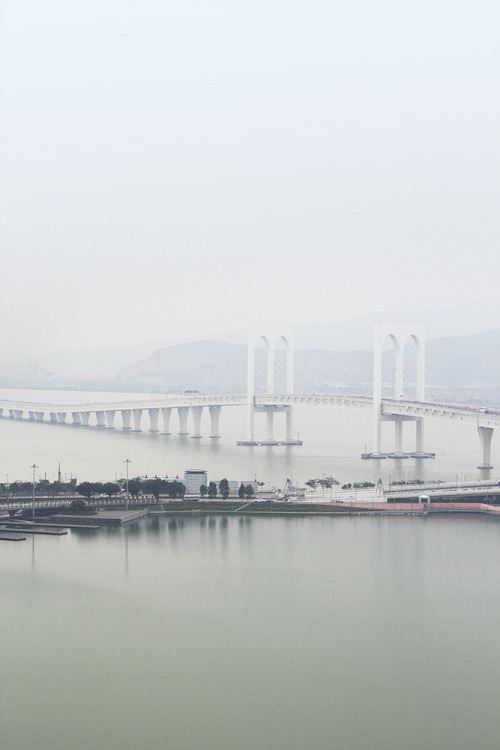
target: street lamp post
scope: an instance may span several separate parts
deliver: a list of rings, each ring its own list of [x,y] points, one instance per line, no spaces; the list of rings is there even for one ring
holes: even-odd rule
[[[32,487],[32,515],[34,521],[35,515],[35,470],[39,467],[35,464],[33,464],[30,468],[34,469],[33,470]]]
[[[129,498],[129,463],[131,463],[131,460],[127,458],[124,462],[126,463],[126,509],[128,512]]]

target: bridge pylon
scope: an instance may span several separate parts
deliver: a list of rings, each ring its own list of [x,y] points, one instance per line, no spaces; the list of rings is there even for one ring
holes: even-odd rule
[[[395,352],[394,401],[404,401],[404,365],[405,345],[408,340],[413,340],[417,351],[416,402],[425,402],[425,328],[423,323],[392,323],[377,321],[374,326],[373,369],[373,450],[372,457],[381,457],[386,455],[381,452],[381,427],[383,421],[393,421],[395,425],[395,448],[393,453],[388,455],[396,457],[407,457],[403,451],[403,421],[412,421],[416,422],[416,438],[415,451],[412,455],[424,457],[431,455],[424,452],[424,441],[423,418],[408,415],[392,414],[383,408],[382,395],[382,359],[384,342],[388,339],[393,343]]]
[[[238,441],[239,444],[253,445],[260,444],[294,444],[300,441],[293,441],[291,436],[293,420],[292,405],[282,406],[273,405],[265,406],[256,406],[255,379],[255,355],[257,344],[262,340],[266,348],[267,376],[267,391],[269,395],[273,394],[275,389],[274,375],[275,353],[277,345],[283,341],[286,353],[286,394],[293,394],[294,356],[294,338],[292,326],[264,326],[250,325],[248,335],[248,347],[247,354],[248,358],[247,377],[247,441]],[[286,414],[286,438],[277,442],[274,438],[274,414],[283,410]],[[266,440],[255,441],[255,412],[265,412],[267,416],[267,436]]]

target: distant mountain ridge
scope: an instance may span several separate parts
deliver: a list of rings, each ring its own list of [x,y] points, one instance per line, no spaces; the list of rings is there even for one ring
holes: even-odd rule
[[[204,340],[158,347],[150,344],[136,347],[99,348],[77,352],[62,352],[38,358],[35,362],[18,363],[17,369],[0,372],[3,387],[67,387],[89,389],[171,392],[193,389],[208,392],[244,392],[246,388],[246,345],[213,339]],[[442,381],[470,387],[500,388],[500,329],[460,337],[428,339],[426,343],[427,385],[442,386]],[[295,351],[295,376],[296,390],[334,391],[342,388],[368,392],[371,384],[373,363],[371,349],[344,351],[317,348],[301,349]],[[276,389],[284,387],[284,354],[278,350],[276,360]],[[265,389],[264,352],[258,349],[256,357],[256,377],[261,379],[261,390]],[[392,353],[385,354],[389,373]]]
[[[230,392],[243,392],[246,387],[246,347],[241,344],[231,344],[218,341],[205,340],[163,348],[156,351],[150,356],[122,369],[118,374],[118,382],[131,388],[143,387],[147,390],[167,390],[183,388]],[[447,381],[451,387],[468,386],[491,386],[500,384],[500,329],[462,337],[434,339],[426,341],[428,385],[440,386]],[[321,391],[350,386],[369,388],[372,380],[372,351],[331,351],[319,349],[297,349],[295,353],[295,378],[298,388]],[[276,360],[277,377],[284,376],[284,353],[277,352]],[[256,359],[256,372],[263,367],[264,353],[258,351]],[[393,355],[390,349],[385,356],[389,363]]]

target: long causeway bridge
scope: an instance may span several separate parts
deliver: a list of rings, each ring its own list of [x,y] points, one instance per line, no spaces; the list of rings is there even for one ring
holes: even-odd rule
[[[300,444],[293,437],[293,407],[299,404],[371,409],[373,422],[372,452],[363,454],[365,458],[406,457],[425,457],[434,456],[424,451],[424,419],[438,418],[474,424],[477,428],[480,442],[480,468],[491,468],[491,443],[494,430],[500,423],[500,410],[448,403],[436,403],[425,400],[425,369],[424,356],[425,340],[421,324],[388,325],[379,323],[375,326],[373,395],[369,397],[315,393],[295,393],[293,386],[293,331],[289,328],[284,329],[251,327],[249,332],[247,394],[209,395],[198,394],[170,395],[160,398],[128,398],[121,400],[58,403],[0,400],[0,417],[16,420],[112,430],[117,429],[135,432],[147,431],[170,436],[172,411],[177,413],[179,435],[201,438],[201,421],[204,408],[210,413],[210,439],[220,438],[220,417],[222,409],[233,406],[245,406],[247,414],[247,438],[239,443],[243,445]],[[416,400],[405,399],[403,376],[404,343],[409,337],[415,341],[417,349],[417,367]],[[388,338],[393,342],[395,350],[395,378],[394,395],[390,398],[382,397],[382,379],[381,374],[382,344]],[[267,349],[267,394],[255,393],[254,357],[256,345],[262,339]],[[274,355],[277,342],[284,342],[287,358],[286,388],[284,393],[274,393]],[[395,423],[394,450],[388,454],[381,451],[381,424],[388,421]],[[416,426],[415,449],[411,454],[402,452],[404,422],[414,422]],[[254,415],[260,412],[267,414],[267,433],[265,439],[255,440]],[[286,417],[285,436],[280,440],[274,440],[274,414],[284,412]]]

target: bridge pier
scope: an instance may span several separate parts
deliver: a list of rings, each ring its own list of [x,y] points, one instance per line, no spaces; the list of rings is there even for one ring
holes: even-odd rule
[[[72,422],[73,426],[81,426],[81,416],[79,412],[72,412]]]
[[[189,407],[177,407],[178,414],[179,420],[179,435],[184,436],[189,434],[187,428],[187,423],[189,411]]]
[[[266,407],[267,434],[267,442],[274,442],[274,407]]]
[[[403,420],[396,417],[395,422],[395,454],[402,454],[403,450],[402,451],[403,445]]]
[[[66,420],[66,412],[58,412],[57,415],[57,422],[60,424],[65,424]]]
[[[131,410],[121,410],[122,424],[122,430],[130,430],[131,428]]]
[[[96,411],[96,415],[97,425],[98,428],[104,429],[106,425],[105,420],[105,412],[103,411]]]
[[[86,427],[90,426],[89,425],[90,412],[81,412],[80,415],[81,422],[82,426]]]
[[[221,410],[221,406],[210,406],[209,409],[211,420],[211,431],[210,438],[216,439],[220,438],[219,429],[219,423]]]
[[[161,434],[166,435],[170,435],[170,420],[172,409],[170,408],[161,408],[161,412],[163,424],[163,430]]]
[[[424,421],[422,417],[415,419],[416,425],[416,455],[424,455]]]
[[[29,419],[31,421],[35,421],[35,412],[33,411],[28,411]]]
[[[293,408],[290,404],[290,406],[286,407],[286,440],[291,442],[293,431]]]
[[[494,431],[492,427],[478,426],[478,432],[480,441],[481,455],[481,464],[477,467],[480,469],[489,469],[493,468],[491,464],[491,442]]]
[[[57,417],[55,412],[50,412],[50,422],[53,423],[57,423]]]
[[[114,422],[116,411],[114,410],[107,410],[106,413],[106,420],[107,426],[106,424],[107,429],[115,429],[114,426]]]
[[[191,435],[191,438],[202,438],[201,431],[201,419],[203,410],[203,406],[192,406],[191,409],[193,420],[194,434]]]
[[[43,421],[44,419],[44,412],[42,411],[39,411],[35,412],[35,420],[38,421]]]
[[[141,425],[142,409],[133,409],[132,411],[134,423],[134,427],[132,431],[135,432],[141,432]]]
[[[150,422],[150,427],[149,431],[154,433],[159,432],[158,428],[159,408],[154,408],[152,409],[148,409],[149,418]]]

